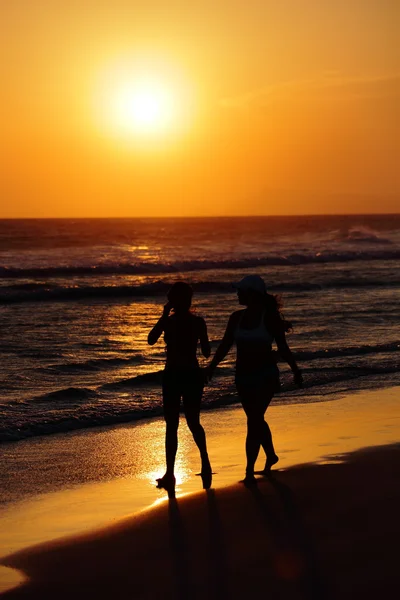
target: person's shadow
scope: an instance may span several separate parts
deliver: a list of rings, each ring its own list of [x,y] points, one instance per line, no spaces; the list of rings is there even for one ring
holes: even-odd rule
[[[292,580],[305,598],[319,600],[328,596],[323,584],[314,549],[309,537],[306,532],[302,521],[301,514],[297,506],[292,489],[271,472],[267,479],[275,491],[280,504],[286,523],[280,523],[266,498],[255,485],[249,488],[274,543],[277,559],[275,568],[279,576],[288,581]]]
[[[169,497],[168,508],[170,544],[172,557],[175,586],[178,600],[182,600],[190,597],[190,586],[189,555],[189,548],[187,535],[181,515],[178,501],[175,496]]]
[[[209,528],[210,559],[209,568],[210,573],[209,578],[210,598],[223,599],[227,597],[226,576],[227,578],[226,555],[226,548],[221,520],[218,506],[214,489],[210,489],[206,491],[207,497]]]
[[[213,489],[206,490],[207,498],[208,526],[208,573],[198,573],[197,576],[207,580],[207,598],[223,599],[227,597],[226,590],[226,554],[221,521],[215,493]],[[179,600],[193,598],[193,580],[190,569],[190,546],[187,532],[180,512],[179,501],[175,498],[170,498],[168,506],[170,541],[170,546],[173,559],[173,565],[176,596]]]
[[[4,598],[40,598],[44,600],[78,598],[84,598],[93,593],[99,598],[126,598],[128,591],[140,598],[173,598],[179,600],[198,598],[222,599],[267,596],[274,598],[297,598],[318,599],[327,597],[323,592],[312,546],[303,527],[301,516],[290,488],[279,479],[271,478],[269,484],[249,489],[242,487],[232,491],[235,496],[233,504],[231,494],[210,489],[192,500],[171,498],[158,509],[158,514],[145,513],[106,529],[76,538],[48,544],[32,550],[18,553],[1,563],[7,566],[18,569],[28,576],[27,583],[5,594]]]

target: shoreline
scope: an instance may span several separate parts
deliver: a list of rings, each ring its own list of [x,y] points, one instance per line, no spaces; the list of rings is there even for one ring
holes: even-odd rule
[[[305,385],[300,389],[289,383],[289,387],[282,389],[273,399],[272,406],[294,406],[339,400],[352,394],[392,389],[400,386],[400,382],[396,378],[389,382],[383,382],[379,374],[370,374],[365,377],[361,376],[340,381],[345,386],[341,389],[329,388],[333,382]],[[94,432],[108,428],[131,425],[141,425],[163,417],[162,403],[160,398],[158,405],[148,409],[142,413],[117,414],[112,417],[108,415],[97,415],[93,423],[70,420],[67,426],[64,422],[51,423],[52,429],[45,429],[42,424],[34,433],[26,433],[19,437],[14,433],[0,433],[0,448],[16,444],[27,443],[41,438]],[[227,410],[240,406],[240,401],[233,386],[230,391],[225,390],[210,401],[206,392],[202,402],[202,415],[211,411]],[[218,381],[208,384],[207,391],[214,392],[219,383]],[[21,430],[25,429],[25,425]]]
[[[28,489],[10,490],[9,484],[0,468],[0,486],[3,490],[3,497],[0,497],[0,511],[2,505],[27,499],[31,495],[36,495],[55,491],[70,486],[78,485],[88,482],[109,481],[119,476],[125,476],[133,465],[122,464],[116,472],[111,469],[109,473],[93,471],[93,478],[88,471],[81,477],[72,469],[74,458],[87,452],[86,442],[98,438],[100,442],[119,433],[129,433],[153,427],[152,440],[157,442],[158,450],[163,445],[164,429],[164,420],[161,413],[146,418],[60,432],[31,437],[15,441],[5,442],[0,445],[0,460],[10,468],[20,469],[27,466],[31,469],[42,466],[42,457],[52,455],[57,461],[58,455],[62,454],[61,459],[54,470],[58,471],[60,466],[67,468],[69,474],[67,480],[54,480],[52,485],[39,485],[46,483],[42,479],[37,487],[37,479],[28,482],[34,491],[27,496]],[[389,402],[395,407],[400,390],[400,386],[396,385],[366,390],[362,389],[345,392],[333,392],[331,399],[317,399],[303,403],[300,396],[298,402],[276,402],[277,396],[268,409],[266,416],[272,427],[277,429],[274,438],[290,427],[298,442],[299,432],[294,419],[306,417],[306,426],[313,417],[313,413],[322,412],[325,407],[338,423],[340,410],[353,411],[352,402],[359,405],[361,410],[374,413],[379,418],[384,418],[385,403]],[[202,406],[201,419],[206,429],[212,428],[211,435],[224,434],[225,420],[230,421],[230,414],[242,415],[244,424],[244,414],[238,401],[231,405],[211,406]],[[179,435],[187,452],[192,440],[181,411]],[[340,440],[357,436],[340,436],[335,440],[336,434],[329,433],[329,439],[326,443],[327,448]],[[296,464],[317,458],[319,453],[312,454],[307,459],[299,458],[287,464]],[[214,421],[222,419],[220,431],[216,430]],[[371,406],[377,402],[379,408],[378,415]],[[121,452],[115,456],[116,462],[124,454],[121,448]],[[51,465],[46,465],[50,471],[48,480],[52,479]],[[375,445],[380,436],[376,436],[371,445]],[[99,454],[100,463],[106,456]],[[242,423],[241,432],[245,433],[245,427]],[[88,465],[82,464],[79,468],[84,469]],[[129,439],[129,444],[134,443],[135,439]],[[363,445],[370,445],[368,440]],[[356,450],[358,445],[351,447]]]
[[[2,489],[9,491],[10,499],[0,511],[0,557],[16,553],[34,545],[67,536],[84,534],[132,514],[137,515],[165,504],[166,492],[155,488],[155,480],[164,471],[164,423],[160,418],[139,425],[135,423],[44,438],[20,443],[20,452],[8,455],[9,477]],[[386,446],[400,440],[400,421],[398,407],[399,387],[348,395],[336,400],[306,404],[272,406],[266,411],[280,459],[276,476],[284,475],[294,469],[340,466],[348,454],[362,448]],[[243,478],[245,462],[244,445],[246,425],[241,407],[203,412],[202,421],[207,433],[210,457],[214,470],[213,489],[218,494]],[[201,479],[195,476],[199,469],[198,453],[185,424],[180,423],[180,444],[177,459],[177,495],[179,503],[201,491]],[[0,590],[11,585],[11,573],[0,568]],[[263,467],[263,458],[260,452],[258,469]]]
[[[260,482],[255,488],[248,489],[238,484],[189,495],[168,501],[95,531],[42,544],[0,559],[1,564],[26,579],[16,587],[0,596],[6,600],[22,598],[108,598],[126,598],[134,592],[136,598],[242,598],[244,594],[252,597],[265,588],[273,598],[373,598],[395,590],[399,580],[397,572],[398,504],[400,497],[399,480],[393,477],[400,467],[400,444],[357,450],[344,456],[339,464],[308,464],[292,467]],[[371,468],[375,479],[370,481]]]

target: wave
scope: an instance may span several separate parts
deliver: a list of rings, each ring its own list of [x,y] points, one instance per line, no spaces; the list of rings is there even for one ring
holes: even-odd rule
[[[388,354],[400,352],[400,339],[399,341],[383,344],[356,346],[309,351],[294,351],[297,361],[309,363],[315,360],[351,357],[362,357],[366,355]],[[145,358],[140,356],[125,359],[121,358],[98,359],[80,363],[68,363],[57,365],[52,365],[41,370],[68,374],[105,370],[117,367],[121,367],[145,362]],[[162,377],[162,370],[157,370],[107,383],[97,388],[98,392],[118,391],[129,388],[133,389],[137,387],[160,385]],[[85,393],[88,399],[93,399],[96,395],[96,391],[79,388],[66,388],[35,398],[35,401],[45,401],[81,398],[85,399]],[[219,367],[219,374],[226,373],[232,374],[232,369],[228,367]],[[327,367],[323,366],[323,371],[342,369],[342,366]],[[347,369],[355,369],[360,368],[353,365]],[[320,366],[317,370],[322,370]]]
[[[130,263],[101,264],[89,266],[80,266],[74,265],[66,266],[19,268],[11,268],[0,265],[0,279],[47,278],[61,278],[79,276],[138,275],[187,272],[194,271],[228,269],[239,269],[254,268],[264,266],[290,266],[304,264],[339,263],[357,261],[384,260],[396,260],[400,258],[400,249],[395,248],[391,250],[383,250],[324,252],[295,253],[280,255],[271,255],[260,257],[251,257],[239,259],[215,260],[197,260],[179,261],[168,263],[156,263],[144,262],[131,264]],[[32,287],[32,283],[20,284],[21,289],[28,291]],[[358,237],[356,241],[367,241],[366,238]]]
[[[53,301],[76,301],[84,299],[131,297],[155,296],[165,294],[171,286],[169,284],[160,282],[149,284],[145,284],[137,286],[79,286],[63,287],[61,286],[48,289],[40,289],[26,293],[5,293],[0,289],[3,293],[0,293],[0,304],[11,304],[27,302]]]
[[[354,357],[363,357],[367,355],[388,355],[400,353],[400,340],[384,344],[354,346],[310,351],[294,351],[296,360],[306,364],[306,370],[310,373],[325,373],[332,374],[339,371],[342,375],[360,371],[373,374],[398,372],[398,361],[388,358],[383,362],[382,358],[378,357],[378,361],[366,363],[362,361],[355,364],[335,362],[331,365],[320,363],[318,367],[311,364],[315,360]],[[161,384],[163,370],[156,370],[104,384],[99,386],[95,389],[68,387],[36,397],[31,401],[38,402],[49,402],[61,400],[65,401],[88,400],[99,399],[103,393],[115,392],[147,386],[153,387]],[[233,366],[219,366],[216,373],[220,377],[233,377]],[[118,364],[126,359],[100,359],[96,361],[87,361],[91,363],[102,364],[113,363]],[[64,366],[67,370],[71,365],[57,365],[58,370]],[[314,378],[310,385],[316,385]]]
[[[340,348],[312,351],[305,351],[295,352],[296,359],[300,361],[309,361],[317,359],[321,359],[336,358],[350,356],[357,356],[369,354],[400,352],[400,339],[399,341],[386,344],[369,345]]]
[[[120,380],[115,382],[105,384],[99,389],[104,390],[119,390],[123,388],[130,388],[145,385],[161,383],[162,375],[162,369],[157,371],[151,372],[139,375],[129,378]]]
[[[346,235],[340,239],[355,243],[375,243],[389,245],[393,243],[390,239],[382,237],[379,233],[372,229],[366,226],[354,226],[349,229]]]
[[[76,402],[84,402],[89,400],[95,398],[97,394],[95,390],[84,388],[80,388],[71,387],[67,388],[58,390],[33,398],[32,402],[39,403],[66,402],[69,404],[72,404]]]
[[[15,304],[27,302],[63,302],[105,298],[112,299],[135,297],[154,297],[164,295],[168,292],[171,284],[163,281],[158,281],[152,283],[139,285],[90,286],[55,287],[51,289],[42,289],[25,293],[12,292],[0,293],[0,304]],[[330,281],[319,283],[305,281],[298,283],[283,283],[268,286],[271,292],[300,292],[334,288],[335,289],[345,289],[375,287],[393,287],[400,286],[400,278],[391,280],[374,278],[350,279],[335,278]],[[206,293],[223,293],[232,291],[232,281],[217,281],[215,282],[196,282],[191,285],[195,292]]]
[[[46,372],[53,372],[63,374],[69,374],[77,372],[81,373],[88,372],[94,372],[132,365],[142,364],[146,359],[142,356],[134,356],[127,358],[118,358],[120,357],[95,359],[80,362],[49,365],[48,367],[41,368],[41,371]]]
[[[94,389],[74,387],[63,388],[34,397],[24,404],[50,403],[49,404],[61,402],[67,405],[73,405],[77,401],[82,402],[102,399],[102,392],[111,392],[131,388],[139,387],[145,385],[153,385],[161,383],[162,370],[151,372],[105,384]]]
[[[49,393],[31,400],[28,404],[32,407],[39,403],[41,412],[34,415],[30,412],[24,419],[18,417],[15,422],[5,418],[0,429],[0,442],[16,441],[30,437],[71,431],[79,429],[125,423],[162,415],[161,401],[159,395],[157,401],[146,402],[145,396],[132,395],[128,401],[124,393],[122,399],[115,395],[119,386],[121,390],[126,385],[132,384],[132,380],[125,380],[112,388],[108,385],[109,395],[103,393],[105,386],[97,391],[84,388],[68,388]],[[352,367],[310,368],[304,369],[305,383],[302,389],[295,388],[289,375],[285,373],[282,378],[282,392],[274,400],[274,404],[290,404],[322,401],[331,399],[350,392],[391,386],[400,384],[400,374],[396,366],[377,365],[366,367]],[[226,369],[216,375],[218,388],[207,388],[203,405],[203,410],[209,410],[226,407],[239,402],[233,386],[232,373],[227,376]],[[46,412],[44,404],[49,403],[51,409]],[[0,404],[0,412],[6,415]],[[154,373],[148,377],[154,377]]]

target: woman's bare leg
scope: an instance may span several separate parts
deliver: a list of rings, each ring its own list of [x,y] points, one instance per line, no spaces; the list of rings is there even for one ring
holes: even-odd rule
[[[165,386],[163,390],[163,397],[164,417],[166,424],[165,444],[166,464],[166,474],[158,481],[161,482],[174,479],[174,469],[178,443],[179,414],[180,404],[180,395],[170,390]]]
[[[271,431],[268,425],[264,419],[265,412],[273,396],[273,391],[272,386],[264,386],[260,388],[243,387],[241,386],[238,391],[247,417],[246,458],[247,456],[246,474],[246,478],[254,478],[254,468],[259,452],[261,444],[267,455],[267,460],[274,460],[276,456],[273,444]]]
[[[207,447],[206,442],[206,438],[204,430],[200,422],[200,415],[199,410],[190,408],[185,404],[185,413],[187,424],[192,434],[194,440],[199,450],[202,459],[208,459]]]
[[[179,416],[175,419],[169,419],[166,423],[165,451],[166,453],[166,475],[173,476],[176,456],[178,444],[178,438]]]
[[[195,400],[184,397],[184,406],[185,414],[188,426],[193,436],[193,438],[199,450],[201,459],[201,474],[203,481],[203,487],[208,489],[211,485],[212,477],[212,470],[208,455],[207,448],[205,431],[200,422],[200,405],[201,397]]]

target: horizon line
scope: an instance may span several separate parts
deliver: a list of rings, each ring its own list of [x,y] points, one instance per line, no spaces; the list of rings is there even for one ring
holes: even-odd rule
[[[147,216],[143,215],[139,216],[102,216],[98,217],[92,216],[71,216],[55,217],[51,216],[29,217],[0,217],[0,221],[47,220],[113,220],[136,219],[144,219],[149,220],[154,219],[228,219],[232,218],[236,219],[259,218],[288,218],[327,217],[372,217],[383,216],[387,217],[394,216],[400,216],[400,212],[376,213],[370,213],[315,213],[293,214],[280,215],[262,214],[256,214],[244,215],[240,214],[226,215],[169,215]]]

